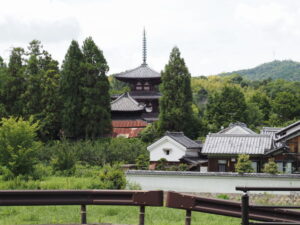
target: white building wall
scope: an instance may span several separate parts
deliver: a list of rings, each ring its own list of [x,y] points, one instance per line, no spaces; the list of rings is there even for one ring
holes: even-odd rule
[[[168,161],[177,162],[179,162],[179,159],[183,157],[185,155],[185,151],[183,147],[179,146],[167,139],[164,140],[158,145],[151,149],[150,154],[150,161],[157,161],[162,158],[164,158]],[[166,154],[166,150],[170,150],[170,151],[169,155]]]
[[[210,173],[188,172],[157,171],[127,171],[126,177],[129,182],[136,183],[141,185],[142,190],[162,190],[166,191],[189,192],[202,193],[200,192],[213,193],[240,193],[242,192],[234,190],[236,186],[257,186],[280,187],[300,187],[300,175],[274,175],[276,176],[261,174],[252,174],[251,176],[234,174]],[[288,192],[279,192],[276,194],[291,194]],[[259,193],[258,191],[253,193]]]

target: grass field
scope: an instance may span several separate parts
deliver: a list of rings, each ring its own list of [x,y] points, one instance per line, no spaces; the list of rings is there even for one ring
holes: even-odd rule
[[[0,224],[3,225],[28,224],[55,224],[80,223],[80,206],[45,206],[25,207],[0,207]],[[107,223],[130,224],[138,224],[139,211],[138,207],[118,206],[87,206],[87,219],[89,223]],[[145,225],[183,225],[184,223],[185,211],[176,209],[152,207],[146,207],[146,218]],[[240,224],[241,220],[236,218],[217,216],[216,215],[193,212],[192,215],[192,225],[236,225]]]
[[[80,206],[20,206],[18,207],[0,207],[0,225],[34,224],[61,224],[80,223]],[[95,180],[95,178],[89,177],[53,177],[48,177],[41,181],[32,181],[26,182],[17,180],[0,182],[0,189],[88,189]],[[139,212],[139,208],[130,206],[87,206],[87,218],[89,223],[107,223],[130,224],[138,224]],[[146,225],[184,225],[185,211],[181,210],[173,209],[162,207],[146,207]],[[239,219],[195,212],[192,215],[192,225],[237,225],[242,221]]]

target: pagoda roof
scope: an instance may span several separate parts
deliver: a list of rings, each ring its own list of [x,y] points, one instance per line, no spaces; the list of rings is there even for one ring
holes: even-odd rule
[[[111,102],[111,111],[125,111],[129,112],[138,111],[143,111],[145,107],[145,105],[142,105],[132,98],[128,92],[126,92],[120,96],[115,100]]]
[[[157,72],[152,69],[146,64],[142,64],[142,65],[138,67],[131,70],[128,70],[124,72],[117,74],[114,75],[116,79],[160,79],[161,77],[160,73]]]

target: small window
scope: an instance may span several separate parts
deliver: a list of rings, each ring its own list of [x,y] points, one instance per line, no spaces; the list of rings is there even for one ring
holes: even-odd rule
[[[166,155],[170,155],[171,149],[163,149],[163,150],[165,154]]]
[[[137,82],[136,86],[136,90],[142,90],[142,86],[141,82]]]
[[[149,91],[150,90],[150,86],[148,82],[145,82],[144,85],[144,90]]]

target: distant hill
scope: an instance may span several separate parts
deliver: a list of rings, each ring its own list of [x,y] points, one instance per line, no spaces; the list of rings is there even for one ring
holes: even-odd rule
[[[250,69],[241,70],[235,71],[228,73],[223,73],[219,75],[226,75],[239,74],[244,77],[250,80],[262,80],[270,78],[275,79],[284,79],[290,81],[300,81],[300,63],[290,60],[284,60],[282,61],[276,60],[271,62],[262,64],[254,68]]]

